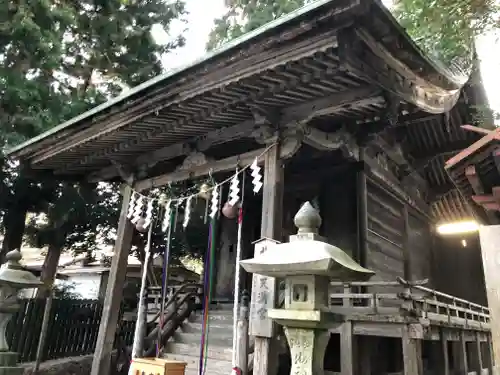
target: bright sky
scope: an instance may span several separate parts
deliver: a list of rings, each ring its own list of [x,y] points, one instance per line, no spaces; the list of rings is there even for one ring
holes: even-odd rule
[[[176,35],[185,30],[183,34],[186,39],[186,45],[172,53],[163,57],[163,64],[166,69],[174,69],[200,58],[205,54],[205,46],[208,40],[209,33],[213,26],[214,19],[224,14],[225,7],[224,0],[186,0],[188,13],[186,23],[178,22],[172,26],[171,35]],[[481,65],[481,71],[485,88],[491,108],[496,112],[500,114],[500,44],[498,40],[498,36],[492,33],[479,38],[477,45],[477,49]],[[161,43],[169,39],[168,35],[161,30],[155,29],[153,32],[154,37]],[[384,4],[390,5],[391,0],[383,0]]]

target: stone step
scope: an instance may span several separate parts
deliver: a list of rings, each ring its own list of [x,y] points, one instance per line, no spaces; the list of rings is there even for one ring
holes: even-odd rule
[[[213,333],[224,333],[232,335],[233,330],[232,321],[231,324],[226,323],[226,322],[212,321],[209,324],[209,330],[210,334]],[[188,333],[196,333],[201,334],[202,330],[202,324],[195,322],[185,322],[180,326],[180,331]]]
[[[233,318],[232,310],[231,312],[225,312],[227,311],[221,312],[223,313],[216,311],[218,312],[209,312],[209,313],[208,317],[209,321],[223,321],[229,323],[227,324],[232,324]],[[202,322],[203,316],[200,312],[196,314],[192,314],[189,319],[190,321],[195,322]]]
[[[208,358],[206,364],[206,375],[230,375],[232,367],[231,361],[212,359]],[[178,361],[182,361],[187,363],[185,375],[199,375],[199,357],[195,356],[172,354],[164,354],[163,357],[169,359]]]
[[[228,348],[232,346],[232,339],[233,341],[232,331],[222,333],[209,331],[208,337],[209,345],[219,346]],[[180,343],[195,344],[199,344],[201,340],[201,332],[181,332],[177,331],[173,337],[174,341]]]
[[[192,344],[180,343],[173,341],[167,343],[165,350],[165,354],[172,354],[190,356],[198,356],[200,352],[200,343]],[[212,345],[208,344],[207,357],[210,359],[215,359],[228,361],[232,360],[232,347],[224,347]]]

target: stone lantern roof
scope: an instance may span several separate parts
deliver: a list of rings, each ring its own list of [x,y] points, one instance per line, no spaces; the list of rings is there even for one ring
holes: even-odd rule
[[[30,272],[25,269],[20,263],[22,256],[18,250],[13,250],[6,254],[6,258],[7,262],[0,267],[0,285],[7,285],[17,289],[30,288],[37,288],[44,284]]]
[[[296,214],[294,222],[298,230],[297,234],[290,237],[290,242],[276,245],[271,247],[263,254],[251,259],[241,261],[242,268],[249,272],[271,277],[283,278],[288,276],[309,275],[328,276],[335,280],[346,281],[365,280],[373,276],[374,272],[361,266],[346,253],[339,248],[326,242],[326,240],[318,234],[318,230],[321,225],[321,218],[318,211],[307,201]]]

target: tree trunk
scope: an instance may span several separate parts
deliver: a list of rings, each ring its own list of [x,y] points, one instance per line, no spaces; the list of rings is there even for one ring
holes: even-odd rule
[[[12,206],[7,212],[4,218],[4,223],[5,233],[0,254],[0,264],[5,262],[5,255],[10,251],[17,249],[21,250],[22,242],[25,229],[26,222],[26,218],[27,210],[19,207]]]
[[[52,286],[55,280],[60,257],[62,252],[62,246],[58,245],[49,245],[48,251],[43,264],[41,275],[41,280],[45,286],[38,290],[37,298],[48,298],[49,294],[52,289]]]

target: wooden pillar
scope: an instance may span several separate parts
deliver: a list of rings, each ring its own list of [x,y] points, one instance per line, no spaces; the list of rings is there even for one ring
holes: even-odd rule
[[[403,268],[404,276],[405,280],[409,281],[412,280],[411,269],[412,271],[411,262],[411,256],[409,244],[409,234],[410,230],[409,225],[409,218],[408,207],[405,202],[402,209],[402,215],[404,228],[403,239],[403,247],[404,263]]]
[[[482,370],[483,366],[482,360],[481,349],[479,334],[480,333],[476,332],[474,341],[470,343],[470,358],[471,370],[475,371],[477,375],[481,375]]]
[[[352,375],[356,374],[355,365],[357,362],[355,351],[355,338],[353,332],[352,321],[347,321],[343,323],[340,337],[341,341],[340,345],[341,363],[341,375]]]
[[[368,252],[368,244],[367,240],[368,230],[368,217],[367,213],[368,209],[367,182],[367,178],[363,160],[364,150],[360,151],[360,160],[362,160],[363,168],[357,172],[357,196],[358,208],[357,212],[358,220],[358,248],[357,261],[366,268]]]
[[[441,329],[440,332],[440,339],[439,344],[440,348],[439,355],[438,354],[437,358],[439,361],[438,373],[442,375],[450,375],[449,353],[448,350],[448,342],[447,338],[443,329]]]
[[[132,193],[132,189],[127,186],[123,190],[122,199],[123,199],[114,250],[104,304],[91,371],[91,375],[108,375],[115,336],[122,297],[127,268],[127,263],[131,245],[134,228],[129,219],[126,217],[130,200]]]
[[[491,339],[492,339],[493,353],[492,361],[493,365],[493,375],[500,374],[498,367],[500,363],[500,275],[499,271],[500,265],[500,225],[481,227],[479,231],[482,257],[485,283],[486,290],[490,315]]]
[[[465,336],[463,331],[461,331],[459,337],[459,342],[453,342],[454,345],[453,350],[454,367],[455,372],[461,375],[467,375],[468,373],[467,353],[466,346]]]
[[[279,146],[277,145],[269,150],[265,156],[264,171],[262,211],[261,236],[272,239],[281,240],[282,222],[283,184],[283,167],[279,155]],[[254,364],[253,371],[254,375],[272,375],[276,372],[278,359],[277,354],[272,348],[272,338],[256,336],[254,346]],[[279,294],[275,291],[273,298],[278,298]]]
[[[422,344],[420,339],[413,338],[409,326],[404,326],[402,329],[402,344],[403,360],[404,368],[403,375],[423,375],[422,351],[421,346]]]
[[[359,375],[372,375],[372,361],[375,342],[372,336],[361,335],[357,337],[357,350],[359,366],[358,371]]]
[[[492,375],[494,371],[495,366],[493,349],[491,337],[490,333],[486,333],[487,337],[487,341],[486,345],[487,347],[486,349],[488,357],[489,362],[488,363],[489,375]]]

